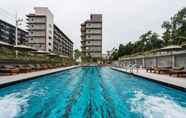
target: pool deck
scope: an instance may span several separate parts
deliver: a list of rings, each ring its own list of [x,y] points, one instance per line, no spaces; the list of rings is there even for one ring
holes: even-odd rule
[[[20,74],[8,76],[0,76],[0,87],[5,87],[10,85],[16,83],[27,80],[35,78],[49,74],[50,74],[66,70],[76,68],[81,66],[68,66],[70,67],[65,67],[53,69],[45,70],[38,71],[27,73]]]
[[[150,79],[149,80],[153,81],[169,86],[174,88],[179,89],[186,92],[186,78],[181,78],[170,76],[165,74],[161,74],[149,73],[144,70],[144,69],[139,69],[137,73],[137,70],[135,70],[130,74],[132,74],[136,76],[142,77],[146,79]],[[113,70],[122,71],[120,72],[131,73],[125,69],[116,67],[112,67]]]

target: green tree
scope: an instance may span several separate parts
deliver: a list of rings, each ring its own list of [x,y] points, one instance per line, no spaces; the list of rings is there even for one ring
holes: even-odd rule
[[[129,55],[136,53],[138,53],[151,50],[154,49],[160,48],[163,47],[163,41],[160,39],[158,34],[154,32],[150,31],[149,31],[145,33],[140,36],[139,40],[133,43],[131,42],[129,42],[125,45],[121,44],[119,45],[119,49],[114,52],[115,57],[117,57],[117,58],[122,56]]]
[[[161,27],[166,30],[164,31],[162,38],[163,40],[160,39],[158,34],[155,32],[149,31],[143,34],[139,37],[139,40],[133,43],[132,42],[128,42],[126,45],[122,44],[119,45],[118,49],[114,49],[112,56],[115,59],[119,59],[117,58],[123,56],[127,55],[131,55],[131,54],[143,52],[155,49],[162,48],[163,46],[174,45],[179,45],[185,42],[186,42],[186,8],[184,8],[179,11],[172,17],[171,17],[170,21],[164,21]]]
[[[118,49],[114,48],[112,54],[111,55],[113,60],[118,60],[118,56],[119,58],[118,53]]]
[[[164,41],[164,45],[166,46],[171,44],[171,27],[172,27],[170,22],[168,21],[164,21],[161,27],[166,30],[164,31],[166,32],[164,32],[162,37]]]
[[[81,51],[79,49],[75,49],[74,52],[74,56],[75,60],[79,59],[79,58],[81,55]]]
[[[141,52],[148,51],[154,49],[160,48],[163,47],[163,41],[160,39],[158,34],[154,32],[150,31],[148,31],[148,32],[141,35],[140,37],[140,41],[137,42],[136,45],[137,48],[135,49],[137,49],[136,52]]]
[[[176,13],[173,17],[171,17],[170,21],[167,21],[163,22],[162,27],[162,28],[166,29],[164,33],[163,32],[163,36],[162,38],[164,39],[165,45],[179,45],[186,41],[186,8],[184,8],[182,9]]]

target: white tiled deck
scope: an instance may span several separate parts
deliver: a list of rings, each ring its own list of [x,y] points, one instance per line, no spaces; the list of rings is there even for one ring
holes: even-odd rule
[[[152,80],[159,81],[159,82],[175,86],[183,88],[186,90],[186,78],[181,78],[173,77],[168,75],[162,74],[149,73],[144,70],[140,69],[142,70],[139,70],[138,73],[135,69],[133,72],[134,75],[140,76],[146,78],[148,78]],[[117,70],[125,72],[127,72],[126,69],[125,69],[114,67],[111,68]]]
[[[25,80],[40,76],[53,73],[65,70],[75,68],[80,66],[69,66],[71,67],[66,67],[54,69],[45,70],[33,72],[21,74],[8,76],[1,76],[0,79],[0,86],[6,84],[15,82],[23,80]]]

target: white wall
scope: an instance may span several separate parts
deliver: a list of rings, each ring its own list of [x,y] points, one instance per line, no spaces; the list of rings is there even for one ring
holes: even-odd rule
[[[53,31],[54,17],[50,10],[48,8],[44,7],[37,7],[33,8],[35,9],[35,14],[40,15],[45,15],[46,17],[46,22],[47,20],[46,25],[46,51],[50,51],[49,50],[53,51]],[[49,39],[50,36],[51,39]],[[50,42],[51,45],[49,45]]]

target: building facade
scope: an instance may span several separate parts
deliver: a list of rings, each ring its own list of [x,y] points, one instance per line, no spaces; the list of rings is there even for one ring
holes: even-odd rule
[[[55,25],[54,26],[54,37],[53,41],[54,39],[53,45],[53,49],[54,53],[70,57],[74,56],[72,55],[73,53],[73,42],[64,34],[62,30]]]
[[[61,55],[65,56],[72,57],[73,53],[73,42],[63,33],[61,29],[57,27],[54,23],[54,19],[53,15],[49,9],[45,7],[34,7],[35,13],[27,15],[27,20],[29,35],[29,42],[28,42],[31,47],[33,47],[38,50],[55,53]]]
[[[1,41],[14,45],[15,43],[15,36],[16,28],[15,26],[0,19],[0,41]],[[29,33],[19,28],[18,29],[18,44],[21,45],[27,45],[28,41],[27,38],[28,34]]]
[[[35,48],[39,50],[50,52],[54,51],[53,50],[53,23],[54,25],[53,19],[54,19],[53,15],[50,10],[46,7],[35,7],[34,10],[35,12],[32,14],[27,15],[27,20],[29,36],[29,42],[28,42],[30,46]]]
[[[102,55],[102,15],[100,14],[91,14],[89,20],[87,20],[81,24],[81,42],[82,56],[82,60],[86,59],[94,61],[99,61],[101,59]]]

